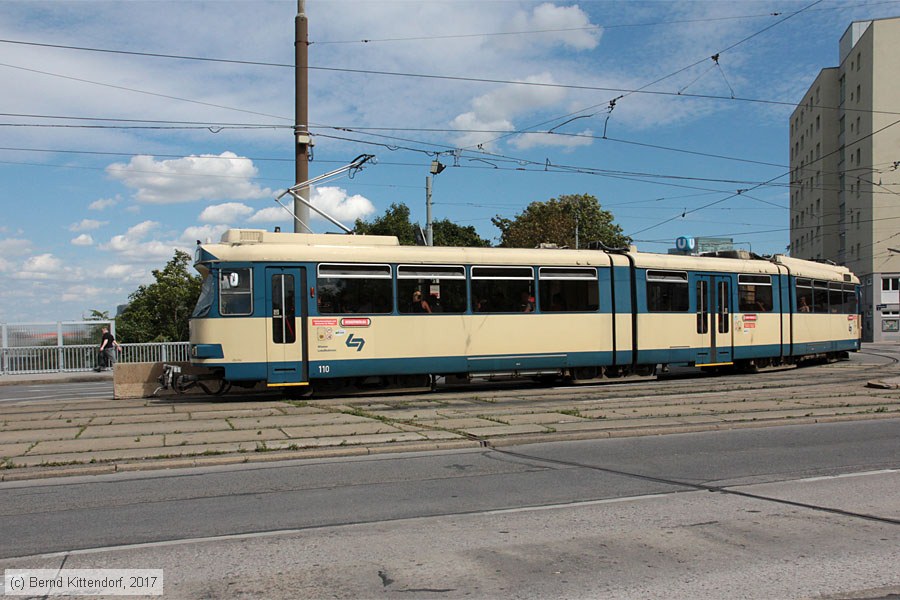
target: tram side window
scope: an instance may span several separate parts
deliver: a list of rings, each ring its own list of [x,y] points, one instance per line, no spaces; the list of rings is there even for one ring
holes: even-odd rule
[[[767,275],[739,275],[739,311],[743,313],[771,312],[773,309],[773,293],[772,289],[771,276]]]
[[[252,313],[253,307],[252,296],[253,298],[252,272],[250,268],[235,268],[231,269],[221,269],[219,279],[219,293],[220,303],[219,310],[221,315],[248,315]]]
[[[534,273],[532,267],[478,266],[472,266],[471,271],[471,284],[473,303],[473,312],[502,313],[523,313],[534,312]]]
[[[812,281],[808,279],[797,279],[796,284],[797,312],[804,313],[809,313],[813,311],[813,292]]]
[[[587,312],[599,310],[599,298],[597,268],[540,267],[539,272],[540,292],[539,296],[540,308],[541,312]]]
[[[689,308],[688,276],[686,272],[648,270],[646,275],[647,303],[649,312],[686,312]]]
[[[345,314],[349,313],[372,314],[383,314],[393,312],[392,274],[390,265],[348,264],[322,264],[318,266],[317,287],[317,306],[320,314]]]
[[[842,284],[833,282],[828,284],[829,292],[829,297],[830,313],[844,313]]]
[[[828,282],[816,281],[812,283],[814,287],[813,304],[813,312],[818,313],[828,313]]]
[[[411,313],[464,313],[467,308],[466,281],[464,266],[399,265],[397,269],[399,312],[404,314]],[[421,297],[421,300],[414,300],[414,297]]]
[[[843,284],[844,310],[845,314],[857,314],[858,312],[856,287],[852,284]]]

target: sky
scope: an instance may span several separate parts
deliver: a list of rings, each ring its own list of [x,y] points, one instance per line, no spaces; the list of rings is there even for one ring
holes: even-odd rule
[[[577,2],[482,1],[306,0],[309,29],[309,121],[314,143],[310,177],[336,170],[364,153],[376,156],[361,170],[320,184],[311,201],[343,223],[378,217],[394,202],[408,205],[414,220],[425,226],[425,180],[434,159],[447,167],[433,178],[433,216],[467,226],[496,243],[499,235],[490,218],[517,216],[531,203],[574,193],[594,195],[642,252],[666,252],[679,236],[723,236],[758,254],[786,253],[789,235],[789,114],[821,69],[838,65],[838,40],[852,21],[900,15],[900,0]],[[294,1],[3,1],[0,14],[0,323],[76,321],[96,310],[112,314],[180,249],[191,252],[197,240],[215,240],[231,227],[293,230],[292,218],[273,198],[294,183]],[[309,223],[317,234],[339,229],[316,217]]]

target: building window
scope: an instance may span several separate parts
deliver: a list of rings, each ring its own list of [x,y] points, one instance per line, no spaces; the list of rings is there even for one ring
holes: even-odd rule
[[[896,291],[900,290],[900,278],[895,277],[891,278],[882,278],[882,291]]]
[[[858,83],[856,90],[856,102],[859,103],[861,99],[861,87]]]
[[[856,70],[859,71],[861,67],[861,53],[858,53],[856,59]]]

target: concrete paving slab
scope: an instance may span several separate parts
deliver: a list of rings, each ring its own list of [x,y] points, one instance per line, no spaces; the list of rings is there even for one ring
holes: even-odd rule
[[[190,420],[191,416],[189,413],[173,413],[169,414],[147,415],[132,415],[118,416],[114,415],[98,417],[91,420],[90,425],[104,425],[131,424],[155,422],[166,422],[185,421]]]
[[[394,420],[408,420],[437,419],[442,417],[445,411],[435,408],[418,408],[412,409],[408,408],[398,409],[392,409],[389,407],[378,409],[372,409],[359,407],[366,413]]]
[[[81,407],[70,409],[55,411],[53,414],[55,418],[63,418],[67,419],[82,418],[93,418],[111,415],[123,416],[132,415],[147,415],[170,414],[173,412],[170,408],[164,407],[138,406],[131,407],[123,406],[118,406],[114,403],[110,403],[102,407],[98,407],[90,409],[85,409]]]
[[[282,428],[285,433],[292,439],[318,437],[345,436],[352,436],[362,434],[401,433],[405,431],[400,429],[379,421],[373,421],[366,423],[323,425],[312,427],[290,427]]]
[[[83,438],[113,437],[131,435],[172,434],[187,432],[206,431],[231,430],[224,418],[223,420],[185,420],[173,422],[163,422],[128,424],[88,426],[79,437]]]
[[[85,418],[80,419],[46,419],[21,421],[17,420],[4,421],[0,422],[0,432],[5,431],[15,431],[20,430],[57,428],[74,427],[78,427],[89,424],[91,419]]]
[[[206,431],[183,434],[165,434],[165,447],[174,446],[208,444],[236,442],[244,442],[265,441],[289,438],[281,429],[269,429],[251,430]]]
[[[498,424],[493,421],[472,417],[465,418],[453,418],[443,419],[425,420],[417,422],[424,426],[444,429],[459,430],[464,430],[470,428],[490,427]]]
[[[33,446],[33,443],[27,442],[20,443],[4,444],[0,445],[0,457],[5,458],[23,455]]]
[[[322,413],[320,414],[310,414],[288,415],[254,418],[238,418],[228,420],[237,429],[245,429],[265,427],[285,427],[319,425],[345,424],[370,422],[374,419],[340,413]]]
[[[30,456],[37,455],[49,455],[71,453],[90,453],[102,451],[133,448],[161,448],[164,444],[163,436],[157,435],[155,436],[126,436],[107,438],[66,440],[60,441],[46,441],[38,443],[26,453],[21,454]]]
[[[27,442],[29,443],[47,440],[53,440],[74,439],[82,429],[81,427],[68,427],[64,428],[54,428],[38,430],[30,430],[6,431],[0,432],[0,445]]]
[[[220,410],[207,406],[203,406],[191,411],[179,411],[174,414],[188,416],[193,419],[197,419],[201,420],[205,419],[228,418],[264,417],[273,416],[283,416],[284,414],[280,409],[272,408],[261,408],[257,410],[249,409],[230,409],[224,407]]]
[[[142,459],[146,460],[182,456],[190,456],[231,452],[253,452],[257,447],[256,443],[243,442],[239,443],[213,444],[156,448],[132,449],[124,449],[82,453],[64,453],[52,455],[14,457],[8,461],[16,467],[24,467],[44,465],[75,464],[91,464],[112,461]]]
[[[504,415],[503,420],[512,425],[527,423],[545,424],[553,426],[563,423],[585,421],[585,418],[575,415],[566,414],[562,412],[544,412],[540,413],[516,414]]]

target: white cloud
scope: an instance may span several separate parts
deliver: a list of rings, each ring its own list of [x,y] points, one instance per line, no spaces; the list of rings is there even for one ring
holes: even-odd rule
[[[513,120],[518,117],[528,115],[540,109],[560,104],[566,97],[565,88],[510,84],[496,89],[471,101],[472,110],[458,115],[450,123],[455,129],[464,130],[512,131],[516,129]],[[486,143],[498,137],[498,133],[481,133],[465,131],[457,139],[457,144],[463,147],[475,146]],[[519,80],[530,83],[552,84],[556,82],[551,73],[543,73]]]
[[[106,221],[101,221],[90,219],[84,219],[81,221],[73,224],[69,226],[69,231],[76,232],[95,230],[109,223]]]
[[[509,29],[515,31],[539,31],[544,33],[526,36],[510,36],[508,43],[548,46],[563,45],[576,50],[592,50],[598,46],[602,33],[602,29],[592,25],[589,16],[578,6],[559,6],[546,2],[535,7],[531,14],[520,12],[513,18]]]
[[[199,216],[199,220],[204,223],[232,223],[243,219],[253,214],[254,209],[242,203],[233,202],[209,206],[204,209]]]
[[[230,226],[226,224],[217,224],[215,225],[193,226],[184,230],[179,239],[180,244],[186,248],[193,247],[198,239],[202,242],[213,241],[218,241],[224,232],[228,230]]]
[[[8,238],[6,239],[0,239],[0,255],[5,256],[18,256],[28,254],[31,250],[32,246],[32,242],[25,239]]]
[[[89,285],[74,285],[72,286],[67,286],[61,295],[61,300],[64,302],[69,302],[78,301],[86,299],[95,298],[102,295],[105,291],[101,288]]]
[[[595,134],[590,130],[584,130],[575,135],[550,134],[536,133],[528,133],[517,136],[510,142],[512,146],[520,150],[524,150],[535,147],[546,147],[551,146],[560,147],[566,149],[572,149],[576,147],[591,145],[594,141],[592,137],[576,137],[579,136],[592,136]]]
[[[123,279],[127,277],[134,272],[135,268],[133,265],[125,264],[115,264],[106,267],[103,272],[103,275],[110,278]]]
[[[56,278],[64,272],[62,260],[56,257],[51,253],[45,253],[27,258],[13,275],[15,279],[36,280],[44,280]]]
[[[174,250],[179,244],[169,243],[153,239],[149,240],[145,239],[161,225],[157,222],[148,220],[129,228],[125,234],[113,236],[108,243],[99,245],[101,249],[111,251],[126,258],[143,262],[158,262],[162,260],[167,260],[173,256]]]
[[[279,207],[268,207],[258,211],[246,221],[250,223],[276,223],[286,221],[290,222],[291,218],[287,211]]]
[[[101,211],[114,206],[118,204],[120,197],[113,198],[99,199],[91,203],[88,207],[89,210]]]
[[[140,202],[155,204],[166,204],[192,201],[233,199],[242,200],[262,198],[273,195],[269,188],[262,188],[251,181],[259,172],[250,159],[238,156],[232,152],[224,152],[219,155],[193,155],[178,159],[158,160],[151,156],[141,155],[133,157],[128,163],[113,163],[106,168],[109,176],[136,190],[134,197]]]
[[[82,234],[72,239],[70,243],[77,246],[90,246],[94,244],[94,240],[90,234]]]
[[[331,216],[349,227],[358,218],[363,218],[375,212],[374,204],[362,195],[348,195],[347,191],[339,187],[333,186],[324,186],[314,188],[311,195],[310,202]],[[271,223],[286,222],[291,229],[293,227],[290,214],[282,208],[276,206],[259,210],[251,217],[247,221],[251,223]],[[312,209],[310,214],[312,221],[327,221]]]

